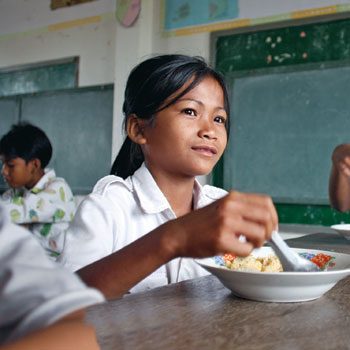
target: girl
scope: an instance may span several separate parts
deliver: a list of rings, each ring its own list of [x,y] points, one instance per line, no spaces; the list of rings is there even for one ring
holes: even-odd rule
[[[127,137],[112,167],[112,175],[103,178],[96,185],[92,193],[81,204],[66,236],[65,248],[61,260],[64,265],[76,271],[87,284],[100,289],[107,298],[119,296],[138,283],[131,291],[138,291],[208,274],[192,260],[183,257],[204,257],[228,252],[243,256],[248,255],[254,247],[261,246],[277,225],[277,215],[270,197],[226,191],[210,186],[201,186],[195,176],[209,174],[223,153],[227,142],[229,126],[229,101],[223,78],[200,58],[181,55],[161,55],[147,60],[135,67],[128,78],[123,107]],[[246,241],[239,240],[239,235],[245,235]]]

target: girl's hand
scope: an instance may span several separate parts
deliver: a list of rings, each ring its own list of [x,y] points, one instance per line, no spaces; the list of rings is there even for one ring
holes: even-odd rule
[[[335,167],[340,173],[346,177],[350,178],[350,144],[344,144],[337,146],[333,152],[332,156],[332,160]]]
[[[251,252],[253,248],[262,246],[271,236],[272,231],[278,226],[278,219],[276,211],[272,201],[270,197],[264,195],[235,192],[230,192],[228,195],[205,207],[194,211],[184,216],[166,223],[170,231],[169,240],[170,247],[174,248],[174,256],[204,257],[218,254],[231,253],[241,256],[247,256]],[[241,235],[245,236],[246,242],[238,239]]]

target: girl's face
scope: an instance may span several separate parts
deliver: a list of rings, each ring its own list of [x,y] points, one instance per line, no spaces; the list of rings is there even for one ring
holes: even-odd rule
[[[208,174],[213,168],[223,153],[227,143],[227,135],[225,124],[228,117],[224,108],[224,97],[222,89],[218,82],[211,77],[207,77],[193,89],[183,96],[174,104],[161,111],[156,115],[154,125],[145,125],[143,129],[144,141],[142,147],[148,168],[154,175],[164,173],[177,176],[191,177]],[[186,84],[176,95],[188,86]]]

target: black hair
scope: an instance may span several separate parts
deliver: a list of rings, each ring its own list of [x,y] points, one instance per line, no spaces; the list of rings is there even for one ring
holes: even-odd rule
[[[13,159],[18,157],[24,159],[26,163],[36,158],[41,161],[41,167],[45,168],[51,159],[52,153],[52,146],[50,141],[44,131],[37,127],[27,122],[20,122],[20,123],[12,125],[11,130],[0,139],[0,154],[7,160]]]
[[[135,114],[139,118],[153,122],[157,113],[175,103],[180,98],[194,88],[205,78],[209,76],[215,79],[222,88],[224,96],[224,108],[229,116],[229,99],[225,83],[223,77],[206,63],[202,57],[173,54],[174,55],[160,55],[143,61],[132,70],[127,81],[124,97],[123,109],[124,119],[124,128],[126,132],[128,118],[131,114]],[[127,136],[111,168],[111,174],[126,178],[134,173],[141,165],[144,159],[141,147]],[[164,105],[165,101],[188,82],[191,79],[193,79],[185,90],[175,96]],[[229,117],[226,125],[227,135],[229,131]]]

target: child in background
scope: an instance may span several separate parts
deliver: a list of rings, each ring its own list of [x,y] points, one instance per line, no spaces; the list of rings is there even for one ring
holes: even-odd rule
[[[344,212],[350,210],[350,144],[341,144],[336,147],[333,152],[332,157],[332,166],[330,175],[329,186],[329,197],[331,206],[340,211]]]
[[[132,70],[127,82],[123,107],[127,137],[112,167],[113,174],[102,179],[97,183],[93,191],[81,204],[67,232],[64,250],[59,259],[63,265],[77,272],[86,283],[99,289],[109,298],[120,296],[142,279],[131,291],[139,291],[209,274],[192,260],[184,257],[205,257],[229,252],[241,256],[247,256],[254,247],[259,247],[267,240],[278,223],[277,214],[270,197],[256,194],[246,194],[233,191],[229,193],[213,186],[201,186],[195,176],[209,174],[222,155],[227,143],[229,127],[229,101],[223,78],[200,58],[181,55],[161,55],[142,62]],[[240,240],[242,234],[247,240]]]
[[[70,188],[64,179],[56,177],[54,169],[45,169],[51,159],[52,151],[51,143],[45,133],[39,128],[28,123],[21,123],[12,126],[11,130],[0,139],[0,156],[2,163],[2,174],[5,180],[11,188],[2,195],[0,201],[11,221],[17,224],[25,225],[40,242],[54,261],[58,257],[63,247],[64,231],[73,217],[76,209],[73,195]]]
[[[100,292],[86,287],[75,275],[63,269],[55,263],[49,260],[41,246],[29,232],[23,228],[10,223],[4,212],[4,208],[0,205],[0,344],[0,348],[6,350],[15,349],[48,349],[52,350],[73,349],[98,350],[94,328],[84,323],[84,309],[88,306],[105,301]],[[7,344],[2,348],[1,344]]]

